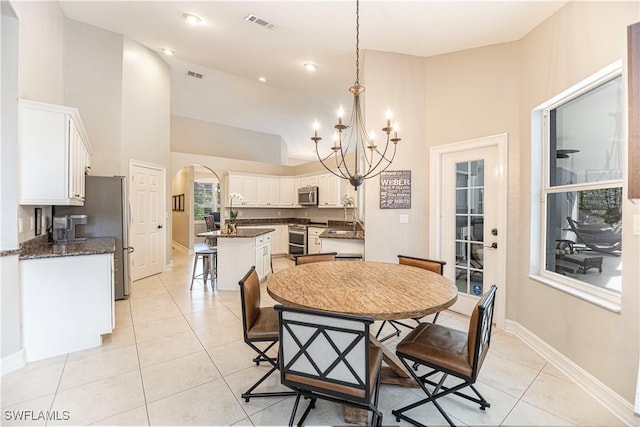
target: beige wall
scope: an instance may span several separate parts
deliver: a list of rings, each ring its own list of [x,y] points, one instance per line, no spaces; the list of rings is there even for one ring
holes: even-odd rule
[[[99,176],[120,175],[127,174],[120,166],[122,151],[122,122],[123,36],[115,33],[69,19],[65,19],[64,71],[65,93],[65,105],[72,106],[78,109],[93,149],[91,174]]]
[[[398,252],[428,256],[428,192],[420,190],[428,187],[429,147],[507,132],[509,138],[508,247],[506,296],[507,300],[507,319],[521,324],[629,402],[634,400],[638,359],[639,300],[637,275],[628,273],[638,271],[638,237],[631,234],[631,225],[624,228],[624,239],[622,313],[614,313],[529,279],[530,259],[529,249],[531,212],[530,121],[531,109],[612,62],[626,56],[626,26],[640,18],[640,6],[635,2],[570,2],[521,41],[426,58],[367,51],[365,58],[366,109],[368,127],[375,127],[380,118],[378,112],[390,105],[400,122],[402,139],[392,170],[410,169],[412,173],[412,209],[405,212],[379,210],[379,180],[366,180],[367,235],[366,250],[368,259],[392,261]],[[625,224],[632,224],[632,215],[640,209],[626,202],[623,219]],[[406,226],[398,223],[397,215],[406,212],[411,221]]]
[[[257,162],[281,164],[284,156],[282,152],[284,145],[280,136],[210,122],[172,115],[171,120],[171,151],[219,157],[243,159]]]
[[[639,255],[638,237],[631,234],[632,214],[639,209],[627,202],[623,207],[623,276],[621,313],[614,313],[527,278],[529,267],[530,253],[528,244],[513,245],[513,250],[519,250],[515,301],[510,299],[509,317],[522,325],[630,402],[634,401],[639,350],[638,346],[639,300],[637,275]],[[520,242],[528,242],[537,236],[530,236],[529,223],[531,207],[530,151],[530,113],[533,108],[618,59],[626,59],[626,26],[640,19],[640,7],[637,2],[570,2],[528,35],[520,42],[521,72],[519,119],[521,127],[521,161],[510,166],[520,170],[519,202],[522,221],[516,226],[521,234]]]
[[[172,211],[172,219],[171,230],[172,240],[177,243],[186,248],[191,248],[192,242],[190,238],[190,225],[193,188],[193,167],[186,167],[181,169],[174,175],[171,187],[171,195],[177,195],[184,194],[185,211]]]

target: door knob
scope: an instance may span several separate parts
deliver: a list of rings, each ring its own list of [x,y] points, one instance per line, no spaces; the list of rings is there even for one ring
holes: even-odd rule
[[[493,242],[490,246],[485,246],[486,248],[490,248],[497,249],[498,247],[498,246],[497,242]]]
[[[158,229],[162,229],[163,227],[163,225],[158,225],[157,227]]]

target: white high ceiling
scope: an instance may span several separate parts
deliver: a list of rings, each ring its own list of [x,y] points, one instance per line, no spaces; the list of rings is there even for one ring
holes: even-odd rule
[[[327,117],[341,102],[348,109],[352,103],[347,88],[355,81],[355,1],[265,1],[65,1],[60,4],[67,17],[124,35],[156,51],[167,46],[175,51],[175,57],[165,57],[172,68],[172,113],[203,120],[279,135],[283,138],[292,159],[311,160],[311,123],[315,117]],[[568,1],[380,1],[362,0],[360,7],[360,48],[422,56],[427,56],[518,40]],[[243,20],[249,14],[253,14],[273,24],[273,30]],[[186,13],[195,14],[204,20],[197,26],[189,26],[181,17]],[[197,82],[185,76],[187,70],[201,72],[206,78]],[[301,65],[313,61],[319,68],[313,73],[306,72]],[[258,76],[265,76],[267,83],[258,82]]]

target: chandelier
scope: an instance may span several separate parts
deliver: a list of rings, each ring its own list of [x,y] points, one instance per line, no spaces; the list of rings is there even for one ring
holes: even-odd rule
[[[382,150],[376,145],[374,132],[367,133],[365,124],[361,111],[360,96],[366,89],[359,84],[359,0],[356,0],[356,79],[354,85],[349,88],[354,97],[351,117],[348,124],[343,123],[344,111],[341,105],[338,111],[338,123],[334,126],[333,145],[328,155],[323,158],[320,154],[318,144],[322,138],[318,136],[319,125],[316,119],[314,123],[314,135],[311,139],[315,144],[315,149],[318,159],[327,170],[340,178],[348,180],[355,189],[363,183],[364,179],[375,177],[388,168],[395,157],[397,142],[401,140],[397,135],[398,127],[397,123],[391,124],[392,113],[388,108],[386,114],[386,126],[382,128],[386,141]],[[352,165],[349,165],[344,155],[351,150],[355,150],[355,159]]]

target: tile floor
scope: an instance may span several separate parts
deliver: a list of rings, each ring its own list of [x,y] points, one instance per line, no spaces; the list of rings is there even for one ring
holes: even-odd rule
[[[116,302],[116,330],[109,336],[105,336],[101,347],[31,363],[18,371],[2,377],[2,425],[287,425],[294,398],[260,398],[246,403],[239,397],[267,368],[257,367],[251,361],[255,354],[242,342],[241,313],[238,292],[204,290],[200,282],[189,292],[189,280],[192,257],[175,249],[173,270],[134,283],[130,299]],[[441,403],[458,425],[622,425],[613,415],[544,359],[513,336],[497,330],[477,386],[493,406],[483,412],[470,402],[450,397]],[[384,425],[399,425],[389,411],[420,398],[419,390],[382,385],[380,400]],[[307,425],[344,425],[341,407],[320,401],[307,420]],[[431,426],[446,424],[433,405],[415,409],[412,414]],[[441,315],[439,323],[467,330],[468,319],[446,311]],[[288,268],[292,262],[282,258],[274,260],[274,269]],[[17,421],[13,417],[26,414],[27,410],[35,420]],[[270,389],[280,388],[275,375],[267,384]],[[38,418],[40,411],[55,417],[49,422]],[[274,304],[264,291],[263,305]]]

